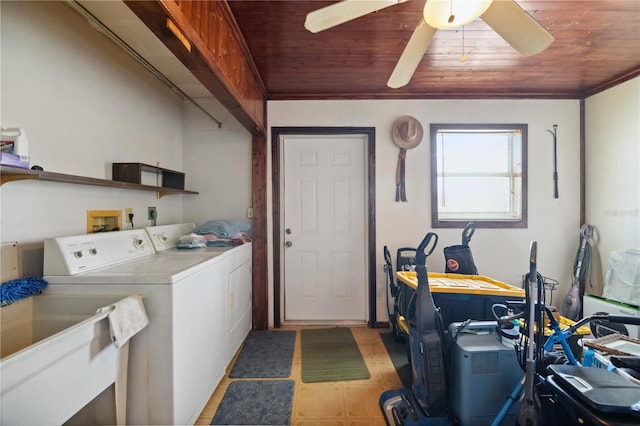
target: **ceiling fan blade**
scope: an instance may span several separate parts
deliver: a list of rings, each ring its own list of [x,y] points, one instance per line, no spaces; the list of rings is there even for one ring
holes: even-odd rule
[[[530,56],[539,53],[548,47],[553,42],[554,37],[549,33],[534,19],[516,3],[512,0],[494,0],[487,10],[480,17],[495,31],[517,51],[523,56]]]
[[[428,48],[430,43],[434,36],[437,30],[428,25],[422,17],[419,23],[408,42],[388,81],[387,86],[391,88],[398,88],[406,85],[412,77]]]
[[[316,33],[333,27],[368,14],[390,6],[405,2],[406,0],[344,0],[308,13],[305,22],[305,28],[311,32]]]

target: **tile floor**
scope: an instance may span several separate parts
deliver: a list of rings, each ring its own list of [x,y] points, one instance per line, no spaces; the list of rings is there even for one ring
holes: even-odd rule
[[[301,379],[301,360],[300,331],[303,327],[291,326],[281,328],[281,330],[297,330],[292,369],[290,379],[295,381],[295,387],[291,421],[291,425],[342,426],[355,426],[386,425],[378,403],[379,397],[385,390],[401,388],[402,385],[379,334],[388,330],[363,327],[350,327],[372,377],[366,380],[318,383],[303,383]],[[233,361],[225,376],[211,397],[196,423],[198,425],[209,425],[226,390],[232,380],[243,380],[241,379],[229,379],[228,375],[233,365]]]

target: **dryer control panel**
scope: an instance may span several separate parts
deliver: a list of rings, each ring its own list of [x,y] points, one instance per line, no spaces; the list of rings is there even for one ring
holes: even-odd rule
[[[144,228],[150,237],[155,250],[158,252],[177,247],[181,236],[190,234],[195,228],[195,223],[184,223],[180,224],[163,225]]]

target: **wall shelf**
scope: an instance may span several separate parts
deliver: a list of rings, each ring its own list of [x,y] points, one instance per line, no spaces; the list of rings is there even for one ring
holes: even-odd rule
[[[198,194],[198,192],[166,187],[162,187],[95,178],[64,174],[45,171],[40,171],[20,168],[7,166],[0,166],[1,176],[0,185],[4,184],[8,182],[24,180],[38,180],[56,182],[97,186],[133,190],[139,190],[156,192],[159,199],[165,195],[180,194]]]

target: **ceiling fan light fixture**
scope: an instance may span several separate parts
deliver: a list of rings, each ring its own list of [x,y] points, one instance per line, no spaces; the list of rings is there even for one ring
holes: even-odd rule
[[[460,27],[480,17],[489,7],[493,0],[427,0],[424,9],[424,18],[427,24],[438,29],[451,29]]]

